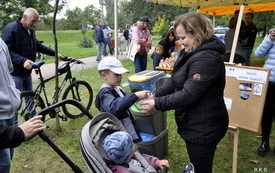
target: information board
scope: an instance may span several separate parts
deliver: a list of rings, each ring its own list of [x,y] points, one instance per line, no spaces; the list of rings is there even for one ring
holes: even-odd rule
[[[233,126],[245,129],[256,132],[259,132],[263,110],[264,107],[266,94],[268,86],[268,81],[270,73],[270,69],[265,68],[253,67],[249,66],[229,65],[225,64],[226,72],[226,84],[224,92],[224,98],[229,115],[229,124]]]

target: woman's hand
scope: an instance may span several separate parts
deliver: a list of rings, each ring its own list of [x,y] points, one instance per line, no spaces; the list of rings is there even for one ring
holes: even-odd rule
[[[154,99],[149,99],[145,100],[142,100],[138,102],[142,105],[139,109],[140,111],[141,109],[141,113],[148,114],[152,114],[155,110],[156,112],[155,103]]]

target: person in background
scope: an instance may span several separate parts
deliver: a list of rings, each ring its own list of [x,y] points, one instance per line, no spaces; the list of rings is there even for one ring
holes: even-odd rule
[[[169,161],[167,160],[160,160],[157,158],[153,156],[147,155],[139,155],[136,151],[132,138],[127,132],[121,131],[116,131],[105,138],[102,143],[102,146],[107,158],[103,158],[107,164],[107,165],[113,173],[142,173],[146,171],[147,172],[157,172],[155,171],[166,167],[170,167]]]
[[[32,118],[25,122],[21,124],[17,127],[4,125],[0,124],[0,148],[1,150],[7,148],[13,148],[18,147],[21,143],[30,139],[37,133],[41,131],[46,129],[46,127],[43,122],[43,121],[39,120],[42,118],[42,114],[38,116],[32,117]]]
[[[196,173],[212,173],[212,168],[213,160],[217,146],[220,141],[225,135],[227,131],[229,122],[227,110],[224,101],[225,73],[225,67],[222,56],[225,52],[225,44],[215,36],[212,21],[198,12],[188,12],[178,17],[175,22],[174,27],[178,40],[184,47],[177,59],[174,66],[172,76],[160,87],[148,97],[154,96],[154,99],[141,100],[139,103],[143,105],[139,108],[142,113],[150,114],[156,110],[166,111],[169,110],[175,110],[175,118],[178,129],[178,133],[185,141],[187,150],[190,160],[194,167]]]
[[[125,39],[123,33],[124,35],[124,32],[122,28],[119,28],[118,31],[118,54],[119,54],[123,55],[124,45],[124,43]]]
[[[256,48],[255,52],[255,56],[258,58],[263,58],[267,57],[267,58],[263,67],[271,69],[266,97],[264,107],[261,124],[261,131],[262,141],[260,146],[257,151],[257,154],[261,156],[265,156],[269,151],[270,153],[270,140],[269,142],[272,127],[275,102],[275,97],[274,99],[275,91],[275,28],[273,28],[269,30],[269,34],[267,34],[261,44]],[[275,148],[274,151],[275,153]]]
[[[129,32],[130,28],[130,25],[128,24],[126,24],[126,27],[123,33],[124,39],[125,37],[126,48],[126,52],[128,52],[130,43],[130,39],[129,34],[130,30]]]
[[[163,58],[163,54],[164,50],[162,45],[158,45],[154,47],[156,48],[155,49],[152,55],[151,56],[152,60],[153,58],[153,69],[155,70],[159,70],[154,67],[160,66],[159,65],[159,64],[161,60],[161,59],[165,59]]]
[[[108,55],[107,50],[107,45],[109,49],[109,53],[112,55],[113,55],[113,49],[111,47],[111,42],[110,38],[112,37],[112,29],[108,26],[108,22],[104,21],[104,25],[102,27],[103,32],[104,36],[104,41],[105,39],[103,50],[103,55],[106,56]]]
[[[135,73],[137,73],[146,70],[147,66],[147,55],[151,47],[152,43],[152,39],[150,33],[151,32],[147,29],[151,22],[149,18],[150,17],[144,16],[136,23],[138,24],[134,27],[132,41],[135,41],[136,43],[141,45],[139,50],[138,51],[135,56],[134,63],[135,69]]]
[[[39,20],[39,13],[33,8],[27,8],[24,12],[22,17],[17,18],[15,21],[8,24],[4,27],[2,34],[2,38],[8,47],[14,69],[11,73],[17,89],[19,89],[21,92],[26,91],[32,91],[33,89],[31,71],[32,73],[32,68],[31,63],[34,63],[36,59],[36,53],[39,52],[52,56],[55,56],[55,51],[49,47],[43,45],[36,39],[35,32],[35,28]],[[17,112],[15,116],[15,122],[17,126]],[[61,56],[59,53],[58,57],[60,58]]]
[[[171,53],[174,51],[175,47],[176,36],[175,35],[174,30],[169,30],[166,34],[166,35],[163,39],[162,38],[158,44],[163,46],[164,51],[163,54],[164,59],[167,58],[171,57]]]
[[[253,13],[247,13],[245,16],[245,24],[243,30],[244,28],[244,32],[248,38],[247,43],[243,46],[244,50],[246,53],[246,58],[247,58],[244,64],[245,66],[249,66],[250,64],[250,59],[253,49],[255,41],[257,34],[257,28],[255,24],[254,25],[253,20],[254,16]]]
[[[240,10],[235,10],[234,15],[234,17],[238,18],[239,16]],[[239,29],[243,29],[245,24],[245,23],[242,19],[241,24],[241,28]]]
[[[224,60],[225,62],[229,62],[230,60],[231,51],[233,42],[236,29],[237,22],[238,18],[236,17],[232,17],[230,20],[228,25],[229,29],[230,30],[226,31],[225,37],[224,41],[225,41],[226,48],[226,52],[224,56]],[[233,63],[242,63],[246,61],[246,54],[242,46],[246,44],[247,42],[247,37],[243,31],[244,30],[240,29],[239,36],[236,47],[234,59]]]
[[[139,99],[147,98],[146,97],[149,91],[140,91],[133,93],[127,94],[120,86],[122,78],[122,74],[129,72],[127,69],[125,69],[119,60],[115,58],[111,57],[106,57],[98,64],[98,70],[100,75],[106,82],[101,86],[100,90],[96,96],[95,105],[100,112],[107,112],[113,115],[120,120],[129,134],[131,135],[135,143],[141,141],[141,137],[139,133],[139,129],[135,122],[129,108]]]
[[[97,45],[97,56],[96,61],[99,61],[100,62],[102,58],[103,47],[105,43],[104,35],[103,30],[104,21],[103,20],[99,20],[98,23],[95,28],[95,41]]]

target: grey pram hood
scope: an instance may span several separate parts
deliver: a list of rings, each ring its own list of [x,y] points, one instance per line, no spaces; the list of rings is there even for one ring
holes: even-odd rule
[[[108,113],[101,113],[96,116],[84,126],[81,132],[80,139],[80,144],[82,157],[83,157],[90,170],[90,172],[101,173],[112,173],[112,172],[107,166],[103,158],[106,157],[105,153],[103,150],[102,146],[102,142],[106,136],[116,131],[126,131],[124,127],[120,121],[114,116]],[[138,151],[134,154],[139,158],[141,158],[141,162],[148,172],[153,173],[157,173],[157,171],[150,165],[148,163],[141,155]]]

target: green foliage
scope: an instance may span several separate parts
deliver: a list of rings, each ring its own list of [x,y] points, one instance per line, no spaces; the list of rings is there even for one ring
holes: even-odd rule
[[[130,0],[126,9],[127,13],[128,14],[132,14],[133,16],[132,22],[134,23],[135,22],[141,18],[143,16],[148,16],[151,20],[153,24],[150,26],[148,27],[154,26],[155,22],[157,21],[159,16],[161,16],[165,15],[168,21],[171,22],[175,20],[176,16],[183,14],[189,11],[190,11],[191,8],[186,7],[180,8],[182,7],[171,6],[160,4],[154,4],[154,3],[141,0],[131,0],[131,2]]]
[[[97,22],[97,20],[99,20],[101,15],[99,10],[93,5],[88,5],[83,11],[78,7],[72,10],[67,10],[65,13],[66,20],[63,21],[64,25],[64,28],[70,30],[78,30],[82,28],[82,26],[89,24],[91,24],[94,26],[96,26]]]
[[[85,37],[84,38],[84,39],[80,41],[81,42],[77,45],[80,47],[87,48],[93,47],[93,43],[89,38]]]
[[[269,30],[269,29],[274,28],[275,22],[274,23],[275,17],[275,12],[273,11],[269,11],[265,12],[262,12],[254,13],[254,23],[257,27],[259,32],[261,32],[261,36],[264,37],[265,35]]]
[[[170,27],[170,23],[168,19],[167,19],[165,15],[161,16],[159,16],[157,21],[156,21],[154,26],[152,32],[159,36],[161,36],[165,34],[169,29]]]
[[[79,42],[85,38],[80,30],[66,30],[64,31],[57,31],[58,51],[61,55],[66,56],[70,56],[76,58],[80,58],[94,56],[98,53],[95,47],[89,48],[87,48],[79,47]],[[53,48],[54,48],[53,33],[52,31],[36,31],[36,36],[38,40],[45,41],[42,43],[46,46],[49,46]],[[89,40],[91,40],[92,44],[94,44],[93,39],[94,41],[94,30],[87,30],[85,34],[85,37]],[[48,56],[46,56],[45,60],[47,63],[52,62],[54,62],[54,57]]]
[[[3,27],[7,24],[15,20],[15,18],[20,17],[22,16],[25,9],[30,7],[34,8],[38,11],[41,16],[41,20],[45,19],[43,18],[48,18],[48,15],[53,13],[54,12],[54,8],[51,2],[54,2],[54,0],[12,0],[6,1],[8,0],[3,0],[1,1],[0,2],[0,8],[4,15],[2,18],[4,21],[2,28]],[[62,9],[67,2],[65,1],[60,1],[59,6],[59,11],[62,10]]]

